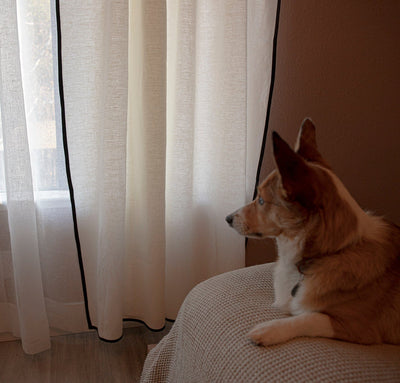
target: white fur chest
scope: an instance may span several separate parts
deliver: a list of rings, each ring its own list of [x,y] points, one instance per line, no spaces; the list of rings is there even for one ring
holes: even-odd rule
[[[275,301],[273,305],[285,312],[290,312],[292,304],[293,298],[291,294],[292,290],[300,280],[302,276],[298,271],[296,266],[297,258],[302,250],[302,239],[298,237],[291,239],[281,236],[277,237],[278,257],[274,272],[274,283]]]

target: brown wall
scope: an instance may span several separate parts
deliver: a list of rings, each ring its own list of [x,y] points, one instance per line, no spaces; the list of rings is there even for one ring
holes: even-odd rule
[[[276,77],[269,128],[269,136],[274,129],[291,143],[295,142],[297,131],[304,117],[310,116],[317,127],[317,140],[322,153],[362,207],[383,215],[400,225],[400,155],[399,151],[400,133],[400,0],[300,0],[282,0],[278,41]],[[273,260],[275,254],[271,240],[261,241],[250,240],[247,249],[247,265]],[[268,138],[261,179],[265,177],[274,167],[271,151],[271,140]]]

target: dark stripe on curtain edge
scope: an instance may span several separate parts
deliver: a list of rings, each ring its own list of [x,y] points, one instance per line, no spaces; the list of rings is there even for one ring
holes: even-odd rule
[[[262,142],[260,155],[257,170],[256,177],[255,186],[253,194],[253,199],[257,196],[257,188],[259,183],[261,171],[262,166],[265,153],[265,149],[268,131],[273,94],[275,82],[276,65],[277,49],[277,44],[279,27],[281,0],[277,0],[277,4],[273,44],[272,62],[271,63],[272,66],[271,71],[270,86],[268,99],[264,129]],[[245,246],[247,246],[248,240],[246,236]]]
[[[277,42],[279,26],[281,0],[278,0],[277,3],[276,15],[274,35],[273,40],[273,46],[272,63],[270,85],[266,116],[263,136],[261,149],[256,176],[255,188],[253,195],[253,200],[257,194],[257,187],[259,182],[261,170],[265,152],[266,141],[267,137],[270,116],[275,80],[276,65],[277,47]]]
[[[63,146],[67,179],[70,197],[71,208],[73,220],[74,233],[79,264],[82,287],[84,299],[86,319],[89,329],[95,329],[91,322],[88,304],[88,300],[85,275],[84,270],[78,227],[74,194],[70,166],[67,135],[66,126],[65,105],[63,83],[62,56],[62,45],[61,24],[60,7],[59,0],[55,0],[56,27],[57,33],[57,45],[58,67],[58,83],[61,114],[61,119],[63,142]]]
[[[62,46],[61,23],[60,9],[59,0],[54,0],[56,20],[57,42],[58,76],[58,83],[60,107],[64,156],[65,160],[66,173],[70,197],[70,198],[74,229],[74,234],[79,264],[82,288],[85,306],[85,311],[88,328],[98,330],[97,327],[92,324],[90,316],[87,291],[85,273],[79,235],[73,186],[70,166],[67,135],[65,109],[65,105],[63,83],[62,56]],[[123,322],[131,321],[143,324],[151,331],[155,332],[159,332],[165,329],[165,325],[159,329],[154,329],[148,326],[144,321],[131,318],[124,318]],[[99,336],[99,338],[103,341],[112,343],[117,342],[123,338],[123,334],[120,338],[113,340],[105,339]],[[165,317],[166,321],[173,322],[175,321]]]
[[[159,329],[154,329],[148,326],[144,321],[136,319],[125,318],[124,320],[123,318],[123,322],[135,322],[143,325],[149,330],[153,332],[160,332],[164,330],[166,326],[166,325]],[[99,336],[98,336],[101,341],[108,343],[116,343],[123,339],[124,337],[124,332],[119,338],[111,340],[103,338]],[[166,318],[165,320],[170,322],[174,324],[174,320],[171,320]]]
[[[160,332],[164,330],[166,326],[166,325],[158,329],[152,328],[150,327],[142,320],[131,318],[125,318],[124,317],[123,322],[135,322],[143,325],[149,330],[153,332]],[[114,343],[118,342],[123,339],[124,335],[123,333],[119,338],[111,340],[103,338],[99,336],[98,336],[101,341],[108,343]],[[165,318],[165,321],[173,323],[176,321],[174,320],[170,320],[172,319]]]
[[[157,329],[149,327],[143,320],[136,319],[130,318],[126,318],[122,320],[124,321],[122,322],[135,322],[143,325],[149,330],[153,332],[160,332],[164,330],[166,326],[165,324],[162,328]],[[123,339],[124,335],[123,333],[122,336],[117,339],[113,340],[109,340],[101,337],[99,335],[99,339],[104,342],[109,343],[115,343]],[[172,319],[165,318],[165,321],[173,323],[176,321],[174,320],[170,320]]]

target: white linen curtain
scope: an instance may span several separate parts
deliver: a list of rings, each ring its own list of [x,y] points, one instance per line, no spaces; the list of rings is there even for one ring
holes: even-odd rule
[[[9,340],[7,333],[22,339],[22,346],[26,353],[33,354],[47,349],[50,345],[49,335],[67,331],[75,332],[87,330],[78,263],[74,240],[70,205],[65,186],[65,167],[58,155],[63,153],[56,138],[56,118],[54,110],[54,91],[53,86],[50,2],[34,9],[38,4],[28,0],[2,0],[0,16],[0,103],[1,115],[0,138],[0,316],[0,338]],[[39,40],[48,43],[38,45]],[[52,162],[50,167],[43,161]]]
[[[277,1],[185,1],[173,0],[167,2],[168,6],[167,139],[166,200],[166,307],[167,317],[175,317],[183,299],[194,284],[213,275],[244,266],[244,240],[235,234],[226,224],[224,217],[252,198],[259,154],[261,146],[269,88],[273,38]]]
[[[181,1],[175,0],[98,0],[84,1],[70,0],[61,3],[62,58],[68,149],[91,324],[97,328],[100,338],[115,340],[122,335],[123,319],[140,319],[152,328],[162,328],[166,317],[174,319],[185,295],[198,282],[216,274],[244,266],[244,241],[227,227],[224,218],[227,214],[251,198],[263,132],[269,82],[276,1],[224,0]],[[62,237],[50,238],[40,221],[41,211],[30,186],[30,203],[24,204],[17,198],[17,208],[30,211],[30,221],[24,216],[26,226],[33,231],[31,249],[38,248],[34,257],[24,248],[11,247],[13,275],[36,286],[35,297],[43,307],[37,320],[43,330],[31,330],[43,344],[26,352],[36,352],[48,347],[48,326],[71,331],[85,326],[83,301],[74,245],[70,209],[54,209],[48,227],[66,228],[58,232]],[[58,325],[56,318],[57,299],[47,299],[49,293],[72,307],[73,324]],[[7,184],[7,209],[9,217],[11,244],[21,228],[12,222],[12,190]],[[36,262],[27,279],[16,267],[29,256],[31,262]],[[7,126],[2,95],[1,104],[3,135]],[[6,113],[16,126],[15,109]],[[13,171],[5,160],[7,181]],[[9,331],[15,321],[11,320],[0,331]],[[25,315],[21,309],[18,313],[20,327]],[[8,25],[11,19],[9,14],[1,22]],[[5,147],[14,142],[4,137]],[[6,0],[12,12],[13,0]],[[6,65],[1,54],[1,70]],[[51,272],[56,267],[59,280]],[[2,43],[9,38],[2,33]]]
[[[107,339],[117,339],[122,333],[121,317],[141,319],[152,328],[162,328],[165,317],[174,318],[184,297],[196,283],[215,274],[244,266],[244,240],[229,229],[224,220],[225,215],[245,202],[252,193],[263,131],[270,73],[266,68],[270,68],[276,2],[209,0],[198,1],[130,0],[128,10],[126,2],[113,0],[90,2],[71,1],[62,3],[63,57],[67,126],[72,175],[76,198],[78,224],[87,279],[90,315],[101,336]]]

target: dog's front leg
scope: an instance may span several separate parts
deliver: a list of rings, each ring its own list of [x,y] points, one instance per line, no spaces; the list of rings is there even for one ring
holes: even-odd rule
[[[248,335],[256,344],[266,346],[285,342],[293,338],[303,336],[332,338],[334,335],[334,331],[332,326],[330,317],[326,314],[316,313],[307,313],[287,318],[268,321],[258,324],[250,331]]]

